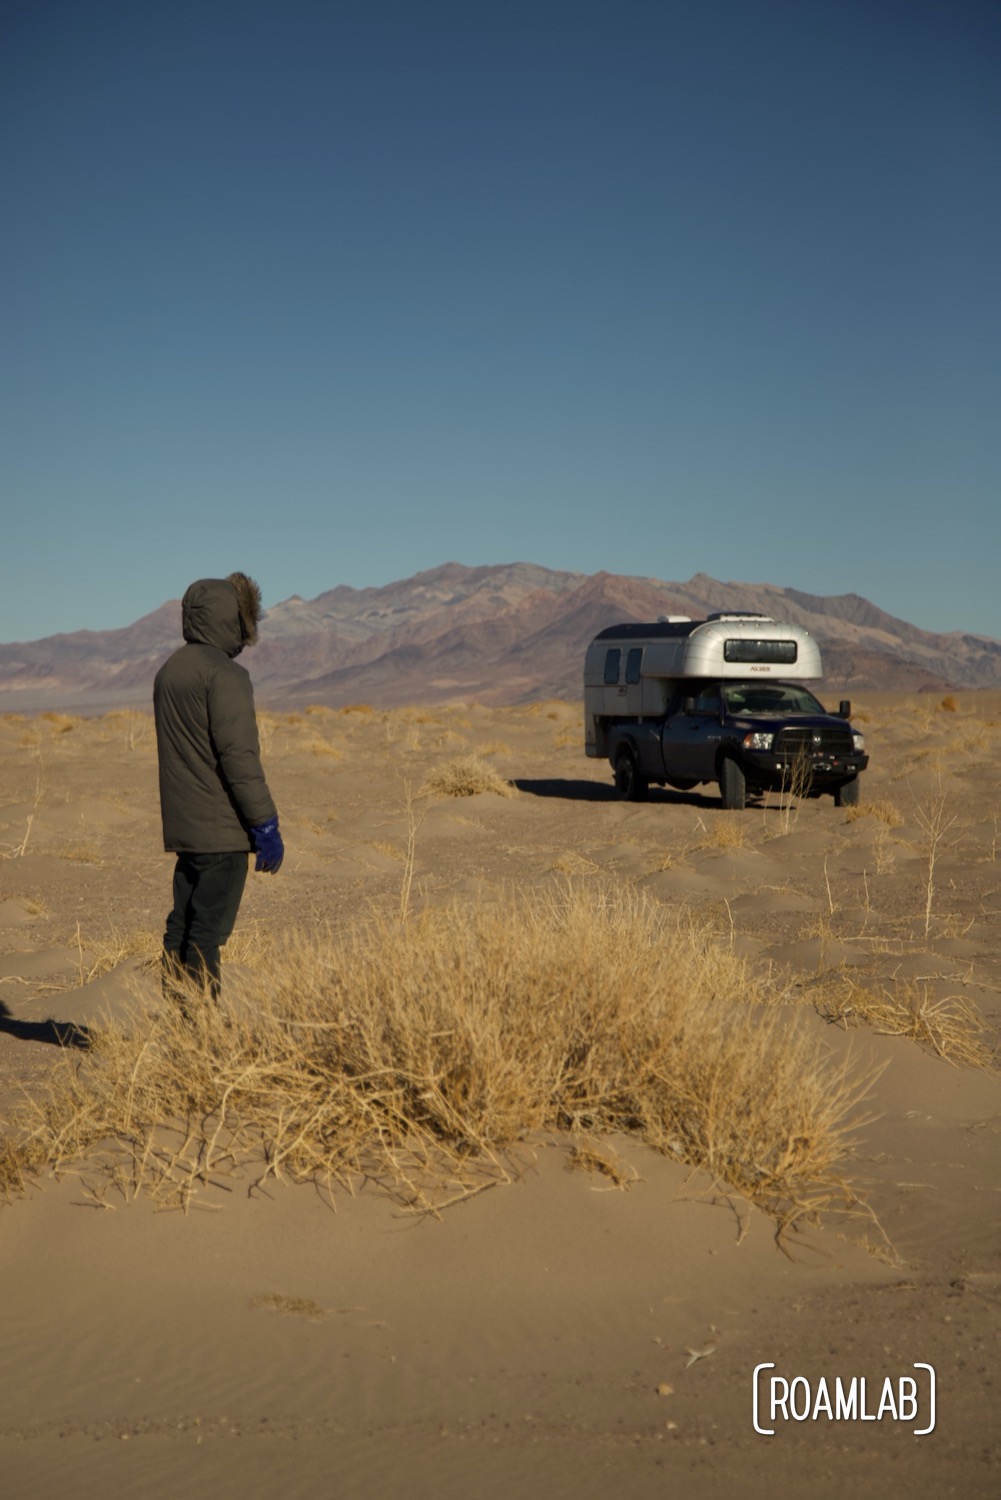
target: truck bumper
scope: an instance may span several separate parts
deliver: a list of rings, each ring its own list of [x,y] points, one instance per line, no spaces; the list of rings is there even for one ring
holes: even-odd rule
[[[766,790],[790,789],[797,781],[807,780],[810,790],[829,790],[852,779],[868,767],[869,757],[865,754],[838,756],[822,753],[807,756],[802,760],[782,760],[768,752],[744,753],[741,763],[748,785]]]

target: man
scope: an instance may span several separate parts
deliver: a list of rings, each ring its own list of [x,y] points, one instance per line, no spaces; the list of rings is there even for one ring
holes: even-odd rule
[[[173,909],[167,917],[163,953],[164,993],[180,999],[185,978],[215,998],[220,990],[220,951],[233,929],[246,881],[248,852],[257,852],[256,871],[277,873],[284,853],[276,809],[263,773],[251,681],[248,672],[232,659],[257,640],[262,595],[257,583],[238,571],[223,579],[202,579],[188,587],[181,605],[184,642],[156,674],[153,697],[158,750],[160,796],[165,850],[178,854],[173,879]]]

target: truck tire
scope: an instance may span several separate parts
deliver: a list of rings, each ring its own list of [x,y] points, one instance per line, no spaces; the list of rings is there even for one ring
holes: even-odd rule
[[[633,752],[627,748],[622,748],[616,758],[614,774],[616,789],[624,800],[636,802],[646,800],[650,784],[638,769]]]
[[[727,810],[743,810],[746,804],[746,782],[743,770],[731,757],[725,756],[721,762],[719,772],[719,783],[723,808]]]
[[[860,804],[860,783],[858,775],[840,785],[834,790],[834,800],[835,806],[841,807],[856,806]]]

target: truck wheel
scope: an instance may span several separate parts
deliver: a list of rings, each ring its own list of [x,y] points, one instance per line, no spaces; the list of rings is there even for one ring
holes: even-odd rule
[[[860,801],[860,783],[857,775],[850,780],[838,786],[834,792],[834,800],[835,806],[858,806]]]
[[[741,810],[745,808],[746,800],[746,782],[744,773],[740,766],[731,757],[724,757],[720,765],[719,782],[723,808],[727,810]]]
[[[628,749],[622,749],[617,756],[615,766],[615,786],[621,797],[629,801],[641,801],[646,799],[649,787],[648,781],[639,771],[633,753]]]

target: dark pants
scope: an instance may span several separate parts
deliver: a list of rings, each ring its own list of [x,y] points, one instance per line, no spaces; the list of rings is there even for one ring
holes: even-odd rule
[[[247,877],[248,859],[246,852],[203,853],[178,853],[173,880],[173,908],[166,920],[163,962],[165,993],[171,989],[171,979],[189,979],[215,997],[220,990],[220,949],[232,933]]]

